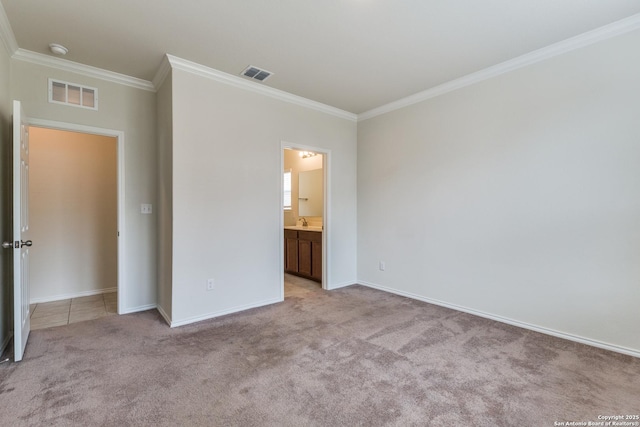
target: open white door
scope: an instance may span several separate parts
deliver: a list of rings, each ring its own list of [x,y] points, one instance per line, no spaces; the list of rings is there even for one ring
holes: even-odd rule
[[[27,119],[22,110],[20,102],[14,100],[13,107],[13,225],[14,275],[14,347],[15,353],[14,358],[16,362],[22,360],[30,330],[29,281],[29,254],[31,243],[29,236],[29,184],[29,140]]]

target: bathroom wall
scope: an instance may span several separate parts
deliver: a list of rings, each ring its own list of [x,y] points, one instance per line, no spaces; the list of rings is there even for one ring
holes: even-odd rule
[[[323,156],[319,155],[302,159],[299,154],[301,151],[284,149],[284,171],[291,169],[292,173],[292,210],[284,212],[284,226],[300,225],[299,218],[299,202],[298,176],[299,172],[319,169],[323,169]],[[318,226],[323,226],[323,217],[305,217],[309,225]]]

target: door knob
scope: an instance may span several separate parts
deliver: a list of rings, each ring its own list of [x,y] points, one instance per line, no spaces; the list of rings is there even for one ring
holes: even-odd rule
[[[26,241],[21,241],[21,245],[20,246],[21,248],[25,246],[30,247],[32,246],[32,240],[28,240]]]
[[[13,248],[13,242],[9,241],[6,241],[2,243],[2,248],[9,249],[9,248]]]

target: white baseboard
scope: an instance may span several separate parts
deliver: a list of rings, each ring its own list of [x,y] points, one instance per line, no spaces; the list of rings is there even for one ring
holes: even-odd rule
[[[349,281],[351,282],[346,282],[334,284],[330,287],[329,286],[328,290],[335,290],[337,289],[346,287],[351,286],[355,284],[357,284],[357,282],[353,282]]]
[[[164,310],[160,305],[157,305],[156,309],[157,309],[161,316],[162,316],[169,326],[171,326],[172,323],[171,318]]]
[[[118,313],[119,315],[126,314],[136,313],[138,312],[145,311],[153,309],[157,309],[157,304],[149,304],[140,306],[137,307],[125,308],[124,311]]]
[[[425,297],[415,294],[364,281],[357,282],[364,286],[413,299],[459,311],[518,327],[579,343],[615,352],[640,358],[640,351],[587,338],[558,331],[553,329],[547,328],[492,314]]]
[[[37,298],[33,298],[30,300],[30,304],[43,303],[56,301],[75,298],[97,295],[101,294],[117,292],[117,287],[113,287],[111,288],[107,288],[96,290],[85,291],[73,293],[61,294],[45,297]]]
[[[246,310],[273,304],[278,303],[283,301],[283,299],[278,297],[249,304],[235,307],[229,309],[198,316],[188,318],[170,322],[170,326],[173,328],[174,327],[182,326],[213,318]]]

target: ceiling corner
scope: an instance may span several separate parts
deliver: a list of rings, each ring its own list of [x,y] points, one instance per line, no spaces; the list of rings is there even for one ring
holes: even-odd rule
[[[9,55],[11,56],[18,50],[18,46],[17,41],[6,14],[3,6],[0,1],[0,37]]]
[[[168,75],[171,69],[171,64],[170,59],[168,54],[165,54],[152,80],[152,84],[157,92],[160,88]]]

